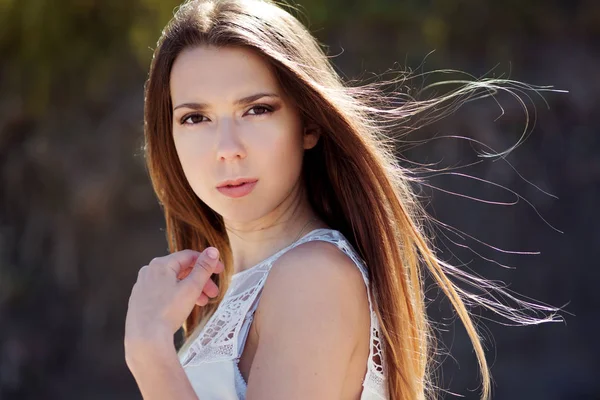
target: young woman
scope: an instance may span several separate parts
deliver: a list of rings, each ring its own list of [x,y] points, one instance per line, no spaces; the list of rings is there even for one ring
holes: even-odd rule
[[[145,399],[382,399],[411,400],[435,397],[430,368],[432,348],[422,286],[424,273],[430,274],[449,298],[472,340],[481,368],[483,383],[482,398],[489,398],[490,378],[481,343],[460,294],[461,290],[448,279],[448,266],[437,260],[423,226],[424,217],[405,171],[396,164],[388,129],[390,120],[399,121],[437,103],[408,103],[398,108],[375,108],[379,98],[372,89],[345,88],[312,35],[294,17],[267,0],[208,0],[185,2],[162,33],[152,61],[145,97],[145,131],[147,163],[155,191],[164,210],[171,254],[154,259],[141,269],[132,291],[126,323],[125,345],[127,362]],[[186,340],[178,355],[173,345],[173,335],[183,323]]]

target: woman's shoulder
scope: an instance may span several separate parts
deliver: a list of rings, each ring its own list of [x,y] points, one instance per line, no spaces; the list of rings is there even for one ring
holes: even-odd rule
[[[327,241],[312,240],[301,244],[286,252],[274,262],[265,283],[257,312],[258,318],[267,321],[263,315],[274,316],[292,312],[299,325],[304,318],[306,323],[329,320],[332,329],[336,329],[334,320],[343,315],[345,321],[341,324],[347,324],[343,328],[338,324],[337,329],[359,329],[370,316],[367,289],[363,275],[354,261],[335,244]]]
[[[344,241],[342,235],[333,236],[334,240],[309,240],[294,247],[279,257],[273,264],[266,285],[283,287],[291,289],[300,284],[297,282],[311,283],[311,288],[330,291],[338,291],[337,295],[355,295],[364,292],[366,297],[366,288],[362,271],[351,257],[344,250]],[[331,230],[326,232],[333,234],[338,232]]]
[[[327,241],[309,240],[288,250],[274,262],[265,282],[254,320],[258,340],[257,349],[253,361],[248,390],[256,393],[262,390],[280,394],[295,390],[299,393],[327,393],[326,398],[331,398],[344,384],[349,363],[364,363],[365,361],[354,358],[357,348],[368,348],[370,317],[366,285],[360,270],[354,263],[336,244]]]

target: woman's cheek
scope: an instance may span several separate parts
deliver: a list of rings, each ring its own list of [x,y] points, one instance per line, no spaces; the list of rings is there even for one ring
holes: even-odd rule
[[[286,186],[286,191],[292,186],[293,186],[301,174],[302,160],[303,153],[301,147],[288,142],[284,142],[273,151],[271,159],[269,161],[269,168],[273,173],[277,175],[276,179],[280,181],[280,185]]]
[[[181,139],[176,142],[176,148],[183,171],[188,183],[199,198],[203,199],[210,194],[209,187],[214,179],[207,174],[210,170],[209,159],[210,155],[207,152],[202,150],[208,148],[199,143],[191,143],[194,141],[188,141]]]

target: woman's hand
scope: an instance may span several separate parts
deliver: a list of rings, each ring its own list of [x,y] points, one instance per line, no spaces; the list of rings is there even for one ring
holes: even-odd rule
[[[217,249],[210,247],[201,253],[191,250],[184,250],[154,259],[147,265],[140,269],[137,280],[133,287],[129,302],[126,320],[125,333],[126,354],[128,347],[138,347],[137,344],[149,344],[153,346],[160,344],[173,343],[173,336],[189,315],[195,304],[202,306],[207,305],[209,297],[217,297],[219,290],[215,283],[210,279],[213,273],[219,273],[223,271],[223,264],[219,262]]]

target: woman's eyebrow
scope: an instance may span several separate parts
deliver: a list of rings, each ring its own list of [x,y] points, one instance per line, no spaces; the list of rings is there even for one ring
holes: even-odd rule
[[[280,96],[274,93],[264,93],[260,93],[254,94],[237,100],[233,103],[237,106],[242,105],[246,105],[264,97],[268,97],[279,98]],[[190,103],[184,103],[180,104],[173,108],[173,112],[174,111],[179,108],[187,108],[194,109],[198,110],[207,108],[209,104],[203,103],[198,103],[192,102]]]

